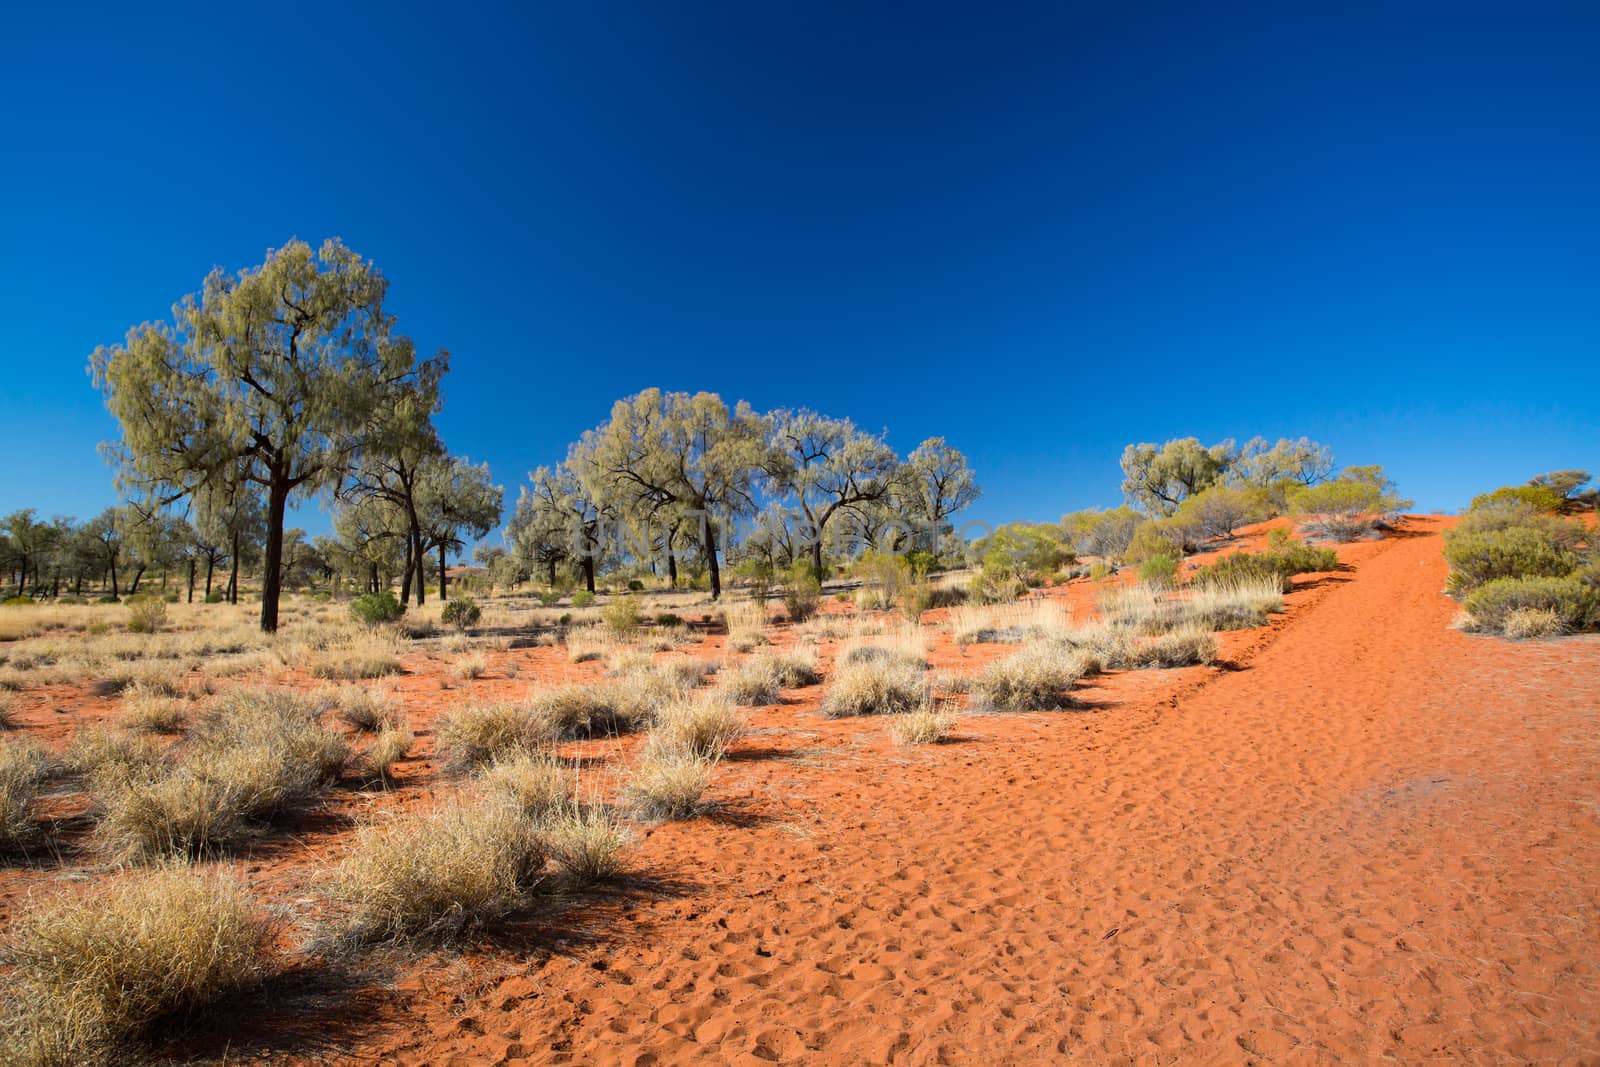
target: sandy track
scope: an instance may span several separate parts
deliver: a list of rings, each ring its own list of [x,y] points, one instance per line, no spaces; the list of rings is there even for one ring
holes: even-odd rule
[[[1600,641],[1590,638],[1516,646],[1452,632],[1436,520],[1415,520],[1409,536],[1343,551],[1354,568],[1295,595],[1292,618],[1265,630],[1227,636],[1228,668],[1114,676],[1091,712],[968,718],[957,743],[914,752],[887,748],[877,722],[820,723],[808,702],[766,712],[725,771],[723,816],[650,832],[638,859],[656,881],[629,898],[601,897],[483,947],[492,966],[414,973],[374,1006],[357,1060],[411,1063],[1112,1062],[1595,1062],[1600,1059],[1600,692]]]

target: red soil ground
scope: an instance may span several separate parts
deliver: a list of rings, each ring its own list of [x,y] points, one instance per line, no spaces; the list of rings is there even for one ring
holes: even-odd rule
[[[817,686],[761,712],[719,773],[710,816],[641,831],[630,884],[562,902],[452,953],[388,963],[324,989],[309,967],[229,1024],[231,1037],[274,1061],[430,1064],[883,1063],[1139,1063],[1600,1062],[1600,637],[1514,644],[1453,631],[1437,518],[1418,518],[1384,541],[1341,547],[1347,570],[1304,580],[1271,627],[1223,635],[1224,660],[1214,668],[1110,674],[1086,692],[1088,711],[964,717],[950,744],[912,749],[891,746],[880,721],[821,719]],[[304,888],[348,836],[312,833],[243,867],[264,899],[305,904]],[[429,704],[442,705],[438,676],[409,663],[405,694],[423,748],[386,804],[457,788],[428,761]],[[524,692],[532,678],[594,674],[540,648],[495,655],[496,676],[516,664],[517,678],[473,683],[475,693]],[[970,671],[1007,648],[978,645],[961,657],[945,638],[934,646],[935,668]],[[10,872],[0,886],[0,911],[39,879]],[[587,746],[615,765],[623,745]],[[212,1034],[194,1052],[222,1059]],[[1082,582],[1057,593],[1088,603]]]

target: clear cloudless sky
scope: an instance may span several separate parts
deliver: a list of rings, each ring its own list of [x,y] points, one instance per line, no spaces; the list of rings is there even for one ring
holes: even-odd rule
[[[422,349],[453,353],[441,429],[451,450],[490,463],[511,500],[531,467],[553,461],[619,397],[651,385],[849,416],[905,451],[938,433],[968,453],[987,492],[971,517],[1049,519],[1076,507],[1120,502],[1118,454],[1132,440],[1308,435],[1331,445],[1343,463],[1384,463],[1421,509],[1457,509],[1475,492],[1553,468],[1600,464],[1600,5],[1339,5],[982,5],[686,2],[469,6],[233,4],[13,7],[6,16],[0,82],[0,506],[88,517],[114,500],[110,473],[95,447],[118,432],[85,373],[88,354],[197,289],[210,267],[248,268],[289,238],[342,237],[391,279],[389,307]]]

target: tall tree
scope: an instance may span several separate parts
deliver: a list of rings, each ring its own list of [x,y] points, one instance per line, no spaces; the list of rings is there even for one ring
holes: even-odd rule
[[[951,532],[949,519],[979,500],[982,492],[964,454],[949,445],[942,436],[925,439],[910,455],[897,472],[892,493],[901,516],[913,527],[922,526],[930,532],[930,551],[940,555],[941,541]]]
[[[803,409],[797,411],[781,410],[770,416],[771,444],[766,463],[770,484],[775,492],[792,498],[803,522],[802,543],[808,542],[814,576],[823,578],[823,541],[829,523],[841,510],[887,499],[898,467],[898,457],[882,438],[861,431],[848,419],[831,418]]]
[[[588,591],[594,592],[596,571],[604,556],[617,515],[613,504],[596,496],[587,484],[575,474],[569,462],[552,468],[540,467],[530,475],[529,485],[524,487],[509,533],[520,554],[530,560],[544,557],[553,584],[557,559],[573,560],[582,571]]]
[[[413,344],[394,330],[394,319],[382,308],[388,283],[372,264],[333,239],[316,252],[298,239],[269,254],[262,266],[233,275],[214,270],[199,293],[175,306],[173,322],[135,327],[124,344],[96,349],[90,371],[123,429],[120,481],[151,499],[168,502],[236,477],[261,487],[267,496],[265,556],[260,626],[269,633],[278,627],[285,512],[289,503],[334,487],[365,453],[373,425],[372,413],[414,387],[420,371]]]
[[[100,567],[102,575],[109,574],[112,597],[120,596],[118,569],[123,549],[122,529],[125,523],[121,513],[125,509],[114,507],[107,509],[83,526],[82,535],[90,552]]]

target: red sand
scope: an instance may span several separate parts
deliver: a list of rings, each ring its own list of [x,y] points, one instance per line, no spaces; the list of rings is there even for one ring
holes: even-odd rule
[[[403,965],[393,986],[332,994],[314,1020],[270,1008],[259,1029],[328,1030],[321,1043],[266,1038],[274,1059],[415,1064],[582,1063],[1107,1063],[1600,1062],[1600,669],[1600,637],[1513,644],[1452,631],[1437,519],[1422,518],[1386,541],[1342,547],[1349,570],[1308,580],[1272,627],[1223,636],[1225,661],[1216,668],[1115,674],[1087,693],[1092,711],[964,717],[953,742],[933,748],[893,748],[877,720],[824,721],[816,712],[821,686],[793,692],[791,703],[760,712],[713,787],[718,814],[641,832],[633,885],[564,904],[466,950]],[[280,901],[344,844],[337,833],[297,859],[248,866],[261,892]],[[960,658],[943,638],[934,666],[965,670],[1005,650],[983,646]],[[558,662],[551,649],[494,656],[525,665],[516,686]],[[452,787],[418,764],[404,793]]]

